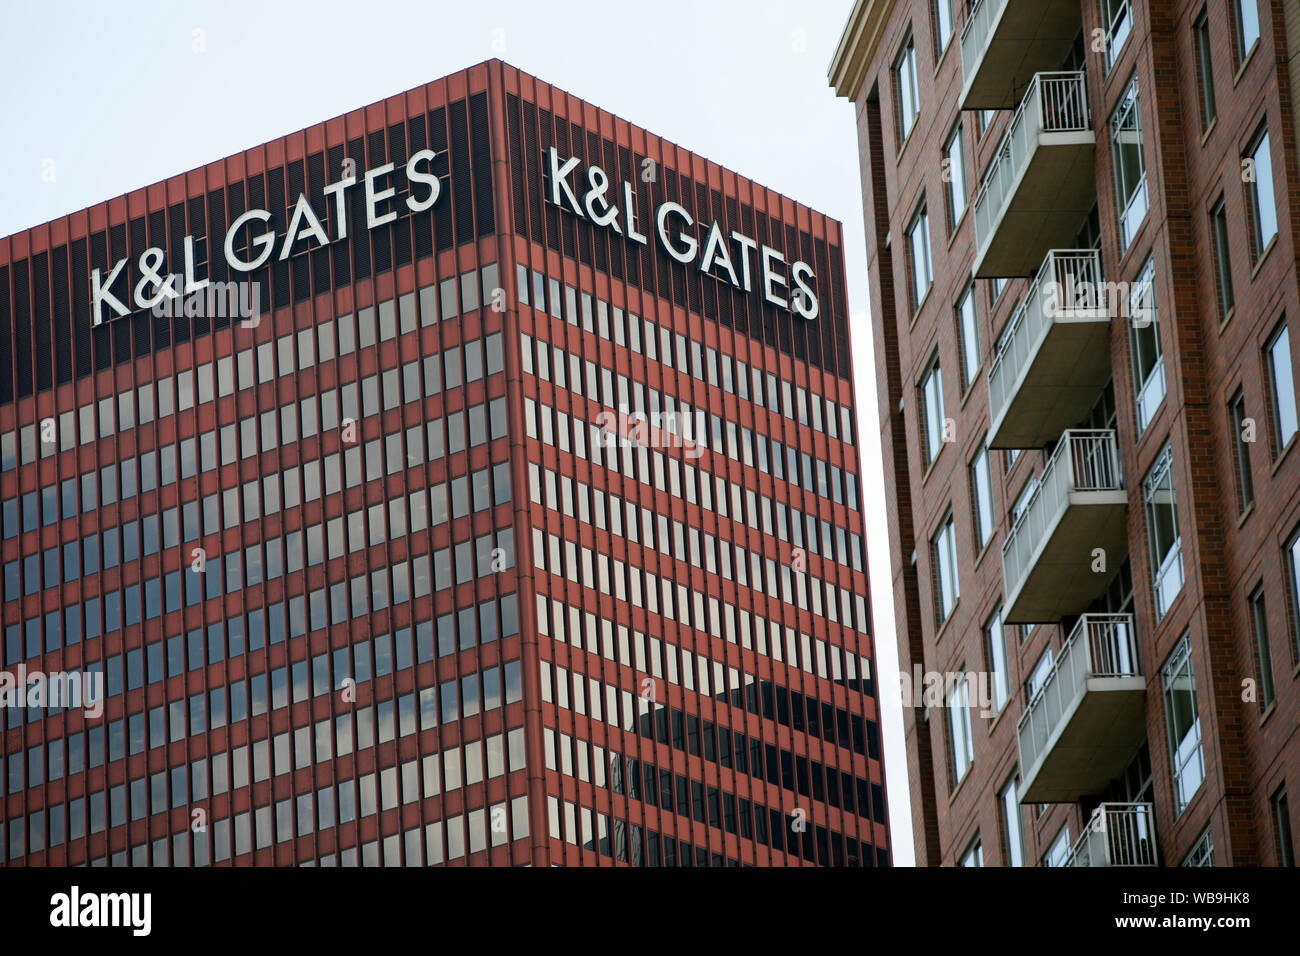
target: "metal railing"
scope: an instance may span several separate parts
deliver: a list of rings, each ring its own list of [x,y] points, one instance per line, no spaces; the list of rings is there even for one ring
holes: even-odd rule
[[[1020,173],[1037,147],[1038,137],[1043,132],[1083,132],[1091,130],[1084,71],[1035,74],[991,163],[975,201],[975,214],[977,247],[982,249],[993,226],[999,219]]]
[[[1094,677],[1140,677],[1132,615],[1125,614],[1085,614],[1079,619],[1034,698],[1028,702],[1017,726],[1017,731],[1022,779],[1036,763],[1064,715],[1082,692],[1087,680]]]
[[[963,84],[968,84],[976,66],[981,60],[987,50],[993,27],[1000,17],[1009,0],[975,0],[967,13],[961,36],[961,45]]]
[[[1094,811],[1083,833],[1073,847],[1064,865],[1075,867],[1094,867],[1113,866],[1118,867],[1157,866],[1157,856],[1153,806],[1149,803],[1102,803]]]
[[[991,420],[996,421],[1010,401],[1021,374],[1033,358],[1054,321],[1061,319],[1086,318],[1107,319],[1109,315],[1103,296],[1100,251],[1095,249],[1085,250],[1053,250],[1049,252],[1012,319],[1009,332],[1003,336],[1001,346],[991,366],[988,380]]]
[[[1037,488],[1009,532],[1003,544],[1004,581],[1007,595],[1017,591],[1035,551],[1050,527],[1067,504],[1069,493],[1076,491],[1110,491],[1123,489],[1115,430],[1069,430],[1064,432],[1042,474]]]

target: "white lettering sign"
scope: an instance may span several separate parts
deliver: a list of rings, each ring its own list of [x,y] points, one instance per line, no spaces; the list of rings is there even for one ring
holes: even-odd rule
[[[227,265],[236,272],[249,273],[265,265],[279,246],[278,262],[288,259],[298,241],[310,238],[321,246],[348,238],[346,191],[358,182],[353,174],[323,188],[326,201],[334,199],[330,222],[334,231],[332,238],[305,194],[299,194],[283,236],[266,227],[273,217],[267,209],[249,209],[235,219],[227,230],[221,245]],[[106,320],[129,314],[133,309],[151,309],[165,300],[187,296],[207,286],[210,279],[195,276],[194,236],[184,237],[184,273],[164,273],[165,252],[154,246],[140,254],[137,261],[138,280],[125,301],[112,291],[130,257],[119,259],[104,277],[98,267],[91,271],[92,324],[98,326]],[[391,162],[363,173],[367,230],[396,221],[398,211],[392,207],[397,192],[389,179],[396,166]],[[405,172],[412,189],[404,202],[412,212],[422,212],[432,207],[442,195],[441,182],[431,168],[437,152],[425,148],[414,153],[405,163]],[[237,248],[242,230],[249,230],[248,251],[241,255]]]
[[[806,262],[787,263],[782,253],[734,230],[727,234],[716,220],[704,227],[702,242],[692,216],[678,202],[664,201],[654,212],[654,233],[662,250],[677,262],[729,283],[733,288],[748,293],[752,291],[757,257],[757,274],[766,303],[811,321],[819,315],[813,268]],[[546,154],[546,197],[553,205],[640,244],[647,244],[647,237],[637,229],[633,184],[625,181],[612,197],[610,179],[602,168],[593,165],[580,172],[580,159],[573,157],[562,161],[556,147],[549,147]]]

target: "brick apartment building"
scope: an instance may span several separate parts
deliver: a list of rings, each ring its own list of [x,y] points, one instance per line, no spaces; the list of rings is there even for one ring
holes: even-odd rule
[[[1300,787],[1300,482],[1295,383],[1300,185],[1296,116],[1300,96],[1300,3],[1286,0],[857,0],[829,73],[832,87],[856,106],[897,631],[904,682],[904,718],[917,862],[922,865],[1292,865],[1296,850],[1288,791]]]
[[[889,865],[840,224],[495,60],[0,241],[0,549],[4,586],[0,719],[0,860],[10,865]],[[25,681],[34,671],[103,680],[102,714],[31,697]],[[208,293],[229,281],[238,295],[226,302]]]

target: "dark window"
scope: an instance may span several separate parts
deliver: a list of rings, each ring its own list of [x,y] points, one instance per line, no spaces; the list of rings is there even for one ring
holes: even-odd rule
[[[1233,436],[1235,452],[1235,469],[1239,512],[1244,512],[1253,502],[1253,483],[1250,464],[1249,445],[1254,437],[1254,423],[1247,420],[1242,390],[1240,388],[1229,404],[1229,413]]]

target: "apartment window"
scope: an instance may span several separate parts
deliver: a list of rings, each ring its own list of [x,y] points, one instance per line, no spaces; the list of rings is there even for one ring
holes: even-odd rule
[[[950,511],[932,540],[932,559],[933,563],[937,620],[940,625],[948,619],[959,596],[953,517]]]
[[[1208,129],[1217,116],[1211,50],[1210,30],[1207,10],[1204,10],[1193,26],[1197,58],[1197,76],[1200,94],[1200,111],[1203,131]]]
[[[1135,389],[1137,425],[1139,433],[1145,430],[1165,396],[1165,380],[1154,286],[1154,260],[1148,259],[1136,283],[1130,302],[1130,347]]]
[[[974,287],[973,282],[966,289],[956,308],[956,319],[958,336],[961,380],[963,394],[971,387],[978,373],[980,365],[980,357]]]
[[[939,59],[939,55],[946,49],[953,35],[953,5],[952,0],[933,0],[936,61]]]
[[[1038,488],[1039,484],[1037,475],[1030,475],[1014,501],[1009,511],[1009,523],[1013,528],[1027,509],[1029,504]],[[1008,471],[1014,462],[1012,458],[1007,465]]]
[[[1148,201],[1141,127],[1137,78],[1135,74],[1112,115],[1110,123],[1112,160],[1114,172],[1122,251],[1127,249],[1147,212]]]
[[[907,139],[915,124],[919,109],[915,47],[913,37],[908,37],[894,64],[894,77],[897,101],[897,119],[900,151],[902,145]]]
[[[1002,809],[1005,864],[1012,867],[1022,867],[1024,863],[1024,844],[1022,815],[1018,795],[1019,777],[1013,777],[999,793],[999,799]]]
[[[1232,21],[1236,67],[1240,68],[1250,54],[1259,38],[1260,32],[1258,9],[1258,0],[1230,0],[1230,9]]]
[[[1277,330],[1268,342],[1265,348],[1269,390],[1271,426],[1275,457],[1281,454],[1295,436],[1297,429],[1297,415],[1288,328],[1284,322]]]
[[[1166,613],[1183,585],[1183,570],[1181,558],[1181,542],[1177,517],[1171,446],[1166,446],[1144,481],[1144,498],[1156,610],[1158,619]]]
[[[990,671],[994,706],[1000,712],[1009,697],[1009,681],[1006,651],[1006,635],[1002,620],[1003,608],[999,607],[985,625],[986,653],[988,666]]]
[[[1208,826],[1206,827],[1180,866],[1187,867],[1210,867],[1214,866],[1212,832]]]
[[[1284,867],[1295,867],[1294,846],[1290,821],[1288,796],[1285,787],[1275,793],[1271,800],[1274,818],[1278,852],[1278,865]]]
[[[967,204],[967,192],[962,133],[962,124],[960,119],[953,129],[943,149],[943,178],[946,185],[947,207],[949,226],[950,231],[954,230],[965,211]],[[946,0],[937,0],[942,5]]]
[[[983,444],[970,465],[970,473],[972,505],[977,550],[982,550],[991,538],[995,528],[988,448]]]
[[[930,248],[930,239],[927,208],[923,204],[914,217],[907,229],[908,242],[907,257],[911,281],[911,310],[914,314],[920,307],[932,283]]]
[[[1293,656],[1300,657],[1300,527],[1292,535],[1286,545],[1284,559],[1286,569],[1289,609],[1291,618],[1292,638],[1295,645]]]
[[[1263,125],[1243,157],[1247,203],[1250,218],[1253,259],[1257,262],[1263,257],[1276,237],[1278,226],[1271,155],[1267,126]]]
[[[1046,647],[1025,681],[1025,693],[1027,705],[1032,705],[1038,696],[1047,685],[1048,679],[1052,672],[1053,656],[1051,648]]]
[[[920,390],[921,419],[923,431],[925,457],[924,464],[927,468],[935,459],[941,450],[944,435],[944,410],[942,392],[941,371],[937,351],[923,377]]]
[[[949,717],[950,760],[952,769],[952,785],[954,789],[964,779],[973,761],[973,746],[970,719],[969,689],[967,680],[964,678],[953,687],[947,696],[947,709]]]
[[[991,125],[993,121],[995,110],[991,109],[981,109],[976,114],[976,137],[977,141],[981,140]]]
[[[1233,431],[1236,483],[1239,513],[1243,513],[1253,502],[1253,482],[1249,454],[1249,443],[1246,438],[1248,426],[1243,391],[1239,388],[1229,404],[1230,425]]]
[[[983,860],[982,845],[978,834],[972,842],[966,851],[962,856],[960,864],[963,867],[983,867],[984,863]]]
[[[1164,665],[1161,672],[1165,712],[1176,814],[1181,814],[1200,785],[1204,774],[1201,749],[1201,738],[1190,646],[1190,635],[1184,634]]]
[[[1215,276],[1220,316],[1220,320],[1226,320],[1233,309],[1235,301],[1231,273],[1231,260],[1228,229],[1224,201],[1221,196],[1211,210],[1211,225],[1215,246]]]
[[[1061,867],[1065,866],[1069,856],[1070,847],[1069,830],[1068,823],[1061,828],[1041,860],[1044,867]]]
[[[1123,47],[1131,28],[1130,0],[1101,0],[1101,24],[1106,33],[1106,72],[1110,71]]]
[[[1249,597],[1250,612],[1255,640],[1259,678],[1258,683],[1258,700],[1261,710],[1266,710],[1274,701],[1274,679],[1268,630],[1264,590],[1261,583]]]
[[[990,312],[995,307],[1003,292],[1009,284],[1009,280],[1005,278],[996,278],[988,280],[989,302]],[[1009,337],[1012,323],[1007,322],[994,352],[1000,352],[1005,339]]]

